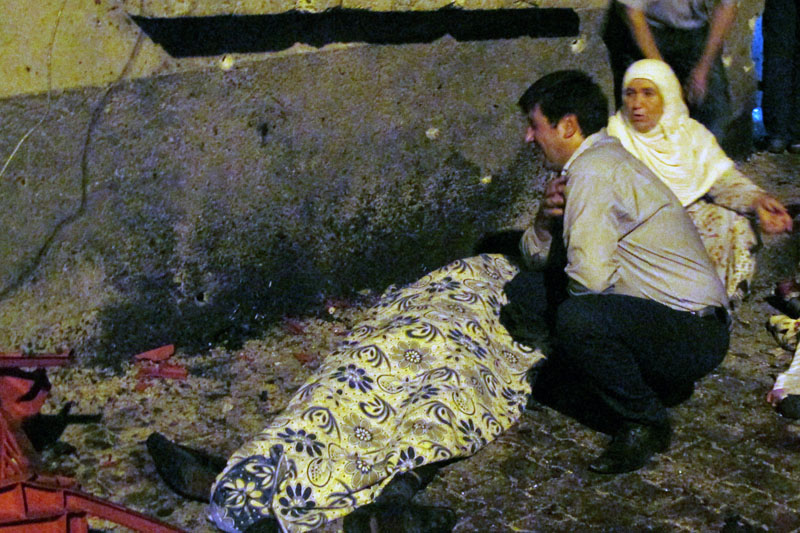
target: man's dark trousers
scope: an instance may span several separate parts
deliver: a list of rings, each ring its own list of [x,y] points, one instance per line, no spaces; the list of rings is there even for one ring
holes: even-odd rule
[[[613,434],[623,422],[657,426],[667,423],[666,407],[679,403],[691,395],[695,382],[713,370],[724,359],[729,343],[729,328],[724,316],[710,315],[703,318],[689,312],[677,311],[654,301],[627,296],[590,294],[570,297],[559,306],[555,326],[555,349],[534,382],[534,396],[537,400],[574,417],[592,427]]]

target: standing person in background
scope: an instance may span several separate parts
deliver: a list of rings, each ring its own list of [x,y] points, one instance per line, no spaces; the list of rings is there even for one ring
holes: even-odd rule
[[[800,0],[766,0],[762,28],[764,46],[763,83],[763,99],[762,104],[765,125],[768,136],[766,147],[771,153],[781,153],[788,149],[791,153],[800,154],[800,68]]]
[[[704,0],[616,0],[616,5],[612,6],[610,26],[621,18],[627,25],[628,31],[621,31],[617,22],[617,31],[607,35],[615,81],[615,93],[619,94],[623,75],[628,66],[637,59],[645,58],[662,60],[669,64],[683,84],[692,117],[707,127],[726,151],[726,128],[730,121],[731,111],[727,77],[720,57],[725,39],[735,19],[737,11],[737,0],[718,0],[710,13]]]

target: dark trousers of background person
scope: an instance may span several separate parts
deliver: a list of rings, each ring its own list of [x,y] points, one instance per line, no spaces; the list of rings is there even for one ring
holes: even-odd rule
[[[800,0],[766,0],[762,23],[762,32],[764,44],[764,59],[762,76],[763,82],[763,98],[762,105],[764,116],[765,127],[769,136],[782,139],[788,142],[800,142]]]
[[[728,350],[729,332],[726,316],[713,315],[700,317],[688,312],[678,311],[653,301],[629,296],[593,294],[569,297],[559,306],[555,326],[555,349],[534,378],[534,399],[576,419],[594,429],[613,434],[624,421],[658,427],[667,423],[667,408],[691,397],[695,382],[718,366]]]
[[[704,125],[713,133],[722,147],[728,152],[735,151],[728,145],[727,130],[732,117],[728,80],[720,57],[717,57],[709,74],[706,98],[697,106],[689,105],[690,116]],[[668,28],[650,27],[662,57],[671,67],[683,85],[688,78],[690,73],[702,55],[708,35],[708,26],[692,30],[684,30]],[[624,74],[629,65],[643,57],[631,34],[630,29],[624,18],[625,14],[622,7],[614,3],[609,10],[604,33],[604,39],[608,48],[614,79],[614,92],[616,107],[621,107],[621,93]]]

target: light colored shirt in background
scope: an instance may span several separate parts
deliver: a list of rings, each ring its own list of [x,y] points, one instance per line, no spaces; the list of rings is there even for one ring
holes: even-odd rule
[[[637,9],[644,12],[650,25],[656,27],[667,27],[679,29],[697,29],[709,23],[711,11],[707,8],[707,2],[703,0],[618,0],[620,4],[630,8]],[[737,3],[737,0],[718,0],[723,4],[728,5]]]
[[[654,300],[676,310],[696,311],[709,306],[728,306],[728,301],[723,286],[692,222],[675,196],[647,167],[626,151],[619,141],[602,130],[586,139],[567,163],[562,172],[567,178],[565,193],[564,236],[568,259],[566,272],[570,280],[570,292],[575,295],[583,292],[620,294]],[[538,269],[545,263],[552,238],[542,242],[532,227],[525,232],[521,242],[521,250],[528,265]]]

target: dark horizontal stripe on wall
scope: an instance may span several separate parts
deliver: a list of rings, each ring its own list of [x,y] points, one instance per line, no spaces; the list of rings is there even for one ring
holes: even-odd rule
[[[472,41],[515,38],[523,36],[538,37],[559,37],[574,36],[579,33],[579,17],[574,10],[565,8],[484,10],[469,11],[450,8],[426,12],[377,12],[347,9],[336,9],[320,13],[287,12],[282,14],[264,15],[163,18],[132,17],[134,21],[152,39],[174,57],[208,56],[229,53],[248,53],[278,51],[288,48],[298,42],[317,47],[336,42],[343,43],[398,44],[431,42],[447,34],[459,41]]]

